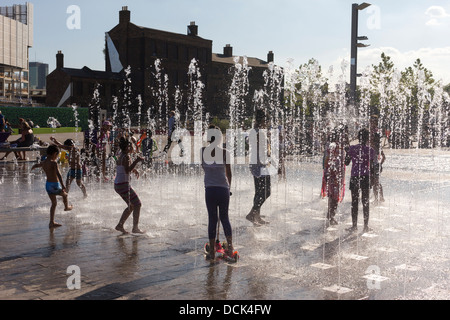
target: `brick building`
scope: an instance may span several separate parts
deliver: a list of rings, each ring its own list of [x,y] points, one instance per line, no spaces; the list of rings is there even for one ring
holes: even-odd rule
[[[56,55],[56,69],[47,76],[47,89],[46,106],[59,107],[75,104],[79,106],[86,107],[91,103],[96,85],[99,84],[100,104],[102,109],[109,109],[112,102],[113,96],[118,96],[123,82],[123,76],[119,73],[92,70],[86,66],[81,69],[69,68],[65,67],[64,62],[64,55],[60,50]]]
[[[182,93],[181,105],[178,106],[183,115],[188,103],[189,78],[188,72],[192,59],[196,59],[201,76],[201,80],[204,85],[203,103],[205,112],[209,112],[211,116],[226,118],[228,111],[229,97],[227,93],[231,82],[230,70],[235,64],[231,45],[224,46],[224,53],[218,54],[212,52],[213,41],[199,37],[198,28],[194,21],[188,25],[186,34],[181,34],[138,26],[131,22],[131,13],[126,6],[119,13],[119,24],[105,34],[105,72],[93,71],[86,67],[80,70],[70,69],[60,66],[51,74],[47,78],[47,104],[54,106],[60,104],[65,91],[69,84],[73,84],[70,100],[84,106],[92,95],[92,87],[95,82],[101,82],[106,97],[122,88],[123,82],[119,83],[125,69],[130,67],[131,87],[133,97],[141,96],[144,108],[157,105],[155,94],[158,84],[155,78],[155,61],[159,59],[161,68],[160,74],[167,75],[168,81],[168,105],[160,106],[164,116],[168,110],[173,109],[176,88]],[[248,58],[248,64],[251,69],[249,76],[250,87],[248,101],[250,107],[254,89],[261,89],[264,83],[262,75],[269,63],[273,61],[273,53],[269,52],[267,61],[255,58]],[[109,102],[105,101],[103,107],[112,112]]]

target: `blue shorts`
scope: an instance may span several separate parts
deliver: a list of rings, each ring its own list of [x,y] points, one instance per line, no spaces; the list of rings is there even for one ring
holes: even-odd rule
[[[46,190],[49,195],[59,195],[63,192],[61,184],[58,182],[46,182]]]
[[[81,169],[70,169],[67,175],[67,178],[75,178],[77,180],[81,180],[83,175],[83,173]]]

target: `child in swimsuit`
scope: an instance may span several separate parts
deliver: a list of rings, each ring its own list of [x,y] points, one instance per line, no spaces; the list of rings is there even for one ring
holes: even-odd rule
[[[36,168],[42,168],[46,174],[47,178],[46,186],[46,190],[48,194],[51,201],[50,215],[50,219],[49,228],[54,228],[59,227],[62,225],[54,221],[57,202],[57,196],[62,196],[65,208],[64,211],[69,211],[74,208],[68,204],[68,195],[65,190],[65,187],[63,181],[57,162],[56,162],[60,152],[58,146],[52,145],[47,148],[47,158],[42,162],[38,164],[33,165],[32,170]]]
[[[65,150],[69,151],[69,158],[68,156],[70,168],[66,179],[67,193],[69,193],[70,185],[75,178],[77,184],[82,191],[85,199],[87,196],[87,192],[85,187],[82,181],[83,173],[80,159],[81,155],[79,149],[75,145],[73,139],[68,139],[62,144],[53,137],[49,139],[59,147]]]

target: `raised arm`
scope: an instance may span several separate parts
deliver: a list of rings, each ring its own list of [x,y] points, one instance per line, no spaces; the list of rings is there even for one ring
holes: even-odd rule
[[[135,168],[138,163],[144,160],[143,159],[143,158],[139,156],[138,156],[134,162],[130,164],[131,160],[129,155],[126,155],[124,160],[123,163],[125,170],[127,174],[131,173]]]
[[[72,149],[72,146],[66,146],[63,144],[62,144],[53,137],[51,137],[50,140],[56,145],[62,149],[69,151]]]
[[[42,164],[40,163],[36,163],[38,164],[34,164],[30,170],[31,171],[32,171],[37,168],[42,168]]]

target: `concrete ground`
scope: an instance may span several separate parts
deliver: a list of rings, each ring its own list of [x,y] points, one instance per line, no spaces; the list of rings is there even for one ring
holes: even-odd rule
[[[0,167],[3,171],[0,191],[5,197],[0,208],[0,274],[0,300],[195,300],[233,301],[242,300],[264,301],[277,300],[369,300],[450,299],[449,282],[449,238],[448,227],[444,226],[435,233],[425,235],[405,227],[405,219],[391,212],[389,225],[382,223],[386,210],[377,209],[374,221],[375,234],[337,234],[323,228],[320,217],[313,218],[309,227],[298,230],[288,229],[289,233],[275,236],[286,244],[275,248],[283,251],[282,255],[253,255],[255,243],[246,240],[248,234],[279,232],[270,226],[259,229],[247,224],[243,217],[237,218],[240,226],[235,232],[242,235],[238,248],[242,258],[236,265],[223,262],[212,264],[205,260],[202,252],[206,237],[185,237],[185,230],[166,230],[169,235],[164,238],[119,234],[112,227],[86,223],[70,213],[57,215],[62,227],[52,230],[48,229],[48,215],[36,211],[33,205],[23,199],[36,193],[35,186],[27,182],[28,167],[5,164]],[[204,234],[206,226],[200,224],[192,234]],[[56,139],[65,140],[71,134],[61,134]],[[446,214],[440,217],[441,222],[449,222]],[[293,270],[287,268],[293,260],[293,266],[302,266]],[[267,253],[273,243],[268,242]],[[393,204],[389,211],[395,210]]]

